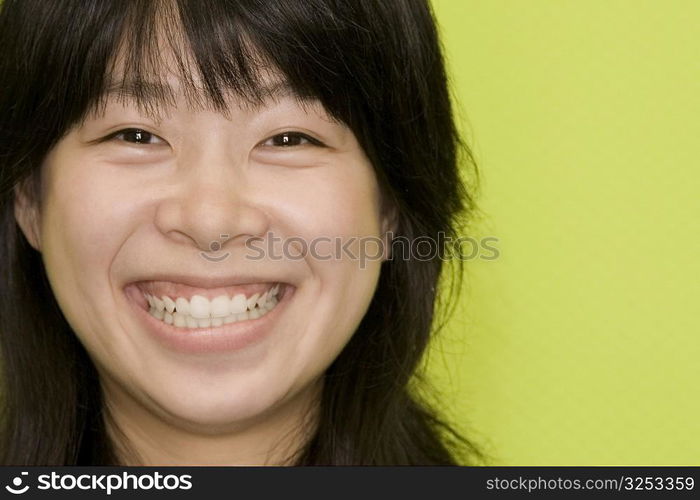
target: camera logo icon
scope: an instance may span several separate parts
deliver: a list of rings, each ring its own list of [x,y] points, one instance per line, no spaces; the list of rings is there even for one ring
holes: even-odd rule
[[[14,488],[12,486],[8,485],[5,486],[6,490],[13,494],[23,494],[29,489],[29,485],[25,485],[24,487],[21,487],[22,483],[22,476],[27,476],[29,472],[21,472],[21,476],[17,476],[12,480],[12,484]]]
[[[231,253],[227,252],[220,256],[210,255],[204,252],[200,252],[200,255],[207,260],[214,262],[220,262],[226,259]],[[219,251],[223,246],[221,242],[215,240],[211,242],[209,246],[210,252],[214,253]],[[231,236],[227,234],[221,234],[220,237],[225,243]]]

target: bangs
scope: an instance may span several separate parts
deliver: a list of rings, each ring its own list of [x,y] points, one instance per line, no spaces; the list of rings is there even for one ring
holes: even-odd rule
[[[135,103],[141,112],[158,120],[163,112],[176,105],[178,98],[183,98],[188,106],[195,109],[211,109],[228,116],[230,97],[235,95],[243,106],[255,107],[279,96],[293,96],[303,105],[324,100],[315,85],[302,75],[289,75],[289,68],[282,68],[277,60],[285,61],[294,69],[299,69],[299,62],[291,60],[283,47],[263,38],[252,22],[262,14],[253,10],[243,2],[199,2],[156,0],[138,0],[123,3],[124,12],[112,42],[113,49],[105,67],[98,92],[92,99],[87,111],[102,114],[109,98]],[[276,48],[278,53],[271,53],[266,47]]]

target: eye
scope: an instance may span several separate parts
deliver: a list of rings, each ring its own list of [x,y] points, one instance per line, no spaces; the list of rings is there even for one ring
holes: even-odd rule
[[[260,144],[263,146],[270,147],[290,147],[307,145],[309,144],[317,146],[324,146],[320,141],[300,132],[284,132],[271,137]]]
[[[130,128],[118,131],[108,137],[108,139],[117,139],[128,143],[140,145],[145,145],[162,144],[166,142],[163,139],[143,129]]]

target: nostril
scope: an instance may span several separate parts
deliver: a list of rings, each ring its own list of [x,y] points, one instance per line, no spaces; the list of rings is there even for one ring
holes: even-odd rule
[[[195,239],[184,233],[178,230],[172,230],[167,233],[168,238],[177,243],[189,245],[195,245],[199,247],[199,243]]]

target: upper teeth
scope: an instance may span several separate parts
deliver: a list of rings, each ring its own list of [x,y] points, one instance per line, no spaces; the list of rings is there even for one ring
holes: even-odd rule
[[[210,300],[200,295],[194,295],[189,300],[183,297],[172,298],[167,296],[160,297],[144,293],[150,307],[149,313],[153,316],[175,326],[194,328],[198,327],[219,326],[224,323],[256,318],[263,315],[277,304],[277,294],[279,290],[279,284],[262,294],[256,293],[248,297],[244,294],[240,293],[233,296],[221,295]]]

